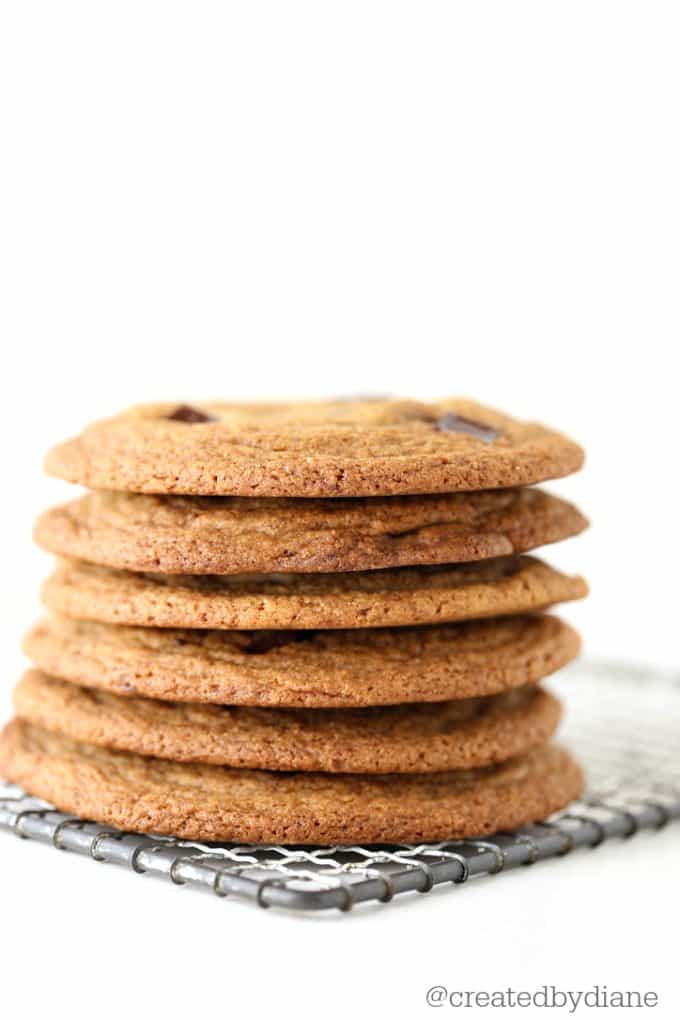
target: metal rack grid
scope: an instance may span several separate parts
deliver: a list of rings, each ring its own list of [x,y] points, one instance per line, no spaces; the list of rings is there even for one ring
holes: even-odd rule
[[[489,875],[567,854],[580,847],[595,847],[611,838],[633,836],[638,830],[660,828],[680,818],[680,673],[588,660],[563,671],[558,684],[568,703],[568,716],[561,739],[573,749],[587,770],[588,786],[584,798],[544,822],[487,838],[413,846],[293,847],[207,844],[127,833],[64,815],[11,785],[0,783],[0,829],[103,861],[125,866],[135,872],[159,875],[176,884],[206,888],[221,897],[238,896],[263,907],[275,906],[300,911],[335,908],[345,911],[364,901],[387,902],[406,891],[426,892],[441,883],[461,884],[473,877]]]

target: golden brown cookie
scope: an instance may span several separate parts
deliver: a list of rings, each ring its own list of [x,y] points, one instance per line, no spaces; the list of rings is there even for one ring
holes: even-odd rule
[[[39,518],[34,532],[39,545],[56,554],[114,568],[175,574],[229,574],[249,572],[332,572],[478,560],[521,552],[575,535],[587,527],[587,521],[574,506],[538,489],[510,489],[446,495],[324,500],[152,496],[128,493],[94,492],[68,504],[52,508]]]
[[[376,571],[333,574],[207,575],[174,575],[131,573],[64,559],[42,588],[43,601],[50,609],[76,618],[143,626],[224,629],[329,629],[411,625],[473,619],[538,610],[562,601],[581,598],[588,594],[584,579],[565,575],[534,558],[521,556],[448,566],[408,567]]]
[[[54,615],[38,623],[25,638],[24,651],[45,672],[87,686],[116,693],[179,701],[299,708],[331,708],[439,701],[488,695],[538,681],[575,659],[581,643],[574,629],[555,617],[534,615],[411,628],[363,630],[257,632],[139,628],[98,623]]]
[[[172,760],[270,770],[363,773],[423,773],[480,767],[512,758],[544,743],[554,734],[561,712],[557,698],[533,685],[490,697],[425,704],[356,709],[273,709],[174,703],[135,697],[125,698],[65,682],[33,670],[25,674],[14,691],[14,708],[20,718],[66,737],[99,746]]]
[[[202,841],[292,844],[414,843],[479,836],[537,821],[565,806],[582,792],[582,774],[567,751],[549,744],[512,761],[479,769],[421,775],[362,776],[296,772],[281,773],[172,762],[104,749],[72,741],[16,719],[0,734],[0,773],[65,812],[127,830],[165,834]]]
[[[46,460],[49,473],[90,488],[167,494],[314,497],[354,497],[447,492],[525,485],[569,474],[582,466],[583,452],[574,442],[539,424],[522,422],[466,399],[448,399],[429,404],[414,401],[377,399],[298,404],[239,404],[209,403],[198,406],[163,404],[135,407],[115,418],[91,424],[79,437],[56,446]]]

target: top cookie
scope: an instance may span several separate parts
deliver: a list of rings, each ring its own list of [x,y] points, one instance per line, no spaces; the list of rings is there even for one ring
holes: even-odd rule
[[[165,494],[311,497],[366,496],[454,492],[527,485],[572,473],[582,466],[584,452],[574,442],[538,424],[522,422],[466,399],[447,399],[430,404],[406,400],[369,399],[296,404],[239,404],[207,403],[196,406],[172,404],[143,405],[88,427],[81,435],[54,448],[46,459],[48,473],[91,488]]]

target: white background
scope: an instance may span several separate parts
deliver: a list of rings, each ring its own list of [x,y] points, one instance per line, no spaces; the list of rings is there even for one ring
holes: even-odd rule
[[[18,639],[37,611],[36,589],[49,564],[30,544],[31,520],[41,507],[68,494],[65,487],[41,478],[41,458],[48,446],[93,419],[139,400],[389,393],[428,396],[463,393],[558,426],[587,445],[587,471],[556,486],[591,514],[590,534],[548,553],[553,562],[586,573],[594,588],[590,602],[565,612],[584,632],[590,653],[677,665],[678,275],[680,269],[679,14],[673,2],[414,2],[80,3],[66,2],[4,3],[0,8],[0,252],[3,448],[2,617],[7,670],[0,709],[9,714],[9,689],[21,666]],[[657,989],[665,1000],[655,1015],[672,1016],[674,933],[663,926],[678,908],[677,833],[668,832],[476,886],[346,918],[295,919],[203,897],[2,838],[3,986],[26,985],[38,1015],[60,1016],[67,1003],[102,1016],[153,1009],[171,1016],[209,1010],[216,1016],[259,1010],[266,1016],[428,1016],[423,997],[430,984],[471,987],[608,984]]]

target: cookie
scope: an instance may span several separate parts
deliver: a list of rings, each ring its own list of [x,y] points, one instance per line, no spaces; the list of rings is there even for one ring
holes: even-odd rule
[[[172,762],[78,743],[16,719],[0,734],[0,774],[64,812],[129,831],[150,832],[203,841],[292,844],[415,843],[480,836],[530,823],[561,809],[581,793],[582,773],[567,751],[549,744],[508,762],[479,769],[419,775],[364,776],[298,772],[284,773]]]
[[[425,773],[479,767],[512,758],[546,742],[555,732],[561,713],[559,700],[539,687],[529,686],[490,697],[425,704],[356,709],[273,709],[174,703],[135,697],[124,698],[72,684],[33,670],[24,675],[14,692],[14,707],[18,717],[68,738],[99,746],[177,761],[273,770],[361,773]]]
[[[447,399],[430,404],[407,400],[356,400],[297,404],[157,404],[133,408],[115,418],[93,423],[79,436],[54,448],[45,463],[50,474],[90,488],[167,494],[293,497],[356,497],[448,492],[526,485],[569,474],[581,468],[584,453],[574,442],[539,424],[522,422],[466,399]]]
[[[510,489],[474,493],[365,499],[305,500],[226,497],[167,497],[97,491],[73,502],[48,510],[36,523],[35,538],[42,547],[55,554],[115,568],[166,573],[210,574],[353,571],[413,565],[472,561],[516,553],[575,535],[587,527],[587,521],[574,506],[537,489]]]
[[[363,630],[256,632],[138,628],[105,624],[53,615],[37,624],[24,640],[24,652],[45,672],[86,686],[123,695],[137,695],[174,701],[298,708],[343,708],[416,702],[429,702],[488,695],[538,681],[575,659],[581,645],[576,631],[555,617],[537,615],[517,616],[464,623],[411,628]]]
[[[582,578],[563,575],[535,558],[521,556],[448,566],[407,567],[376,571],[335,574],[197,575],[171,575],[124,572],[65,559],[43,586],[42,595],[48,608],[72,617],[141,626],[225,629],[328,629],[412,625],[479,618],[530,611],[586,595],[587,587]]]

